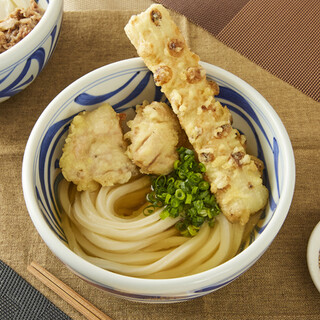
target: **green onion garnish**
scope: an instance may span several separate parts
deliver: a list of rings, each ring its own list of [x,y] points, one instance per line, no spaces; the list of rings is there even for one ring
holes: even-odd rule
[[[143,211],[144,215],[148,216],[149,215],[153,213],[154,213],[155,209],[154,205],[150,205],[146,207],[145,207]]]
[[[185,196],[185,193],[181,190],[183,189],[177,189],[175,192],[175,197],[179,200],[181,201],[184,200]]]
[[[175,225],[182,235],[187,236],[193,236],[197,234],[201,226],[204,222],[208,222],[209,226],[212,227],[216,216],[220,213],[220,209],[217,203],[214,195],[210,193],[210,184],[204,180],[205,167],[203,164],[196,161],[194,151],[182,147],[177,150],[180,158],[174,162],[174,169],[169,175],[151,176],[152,182],[152,191],[146,195],[147,200],[151,204],[144,209],[144,215],[152,214],[158,207],[166,207],[160,214],[161,220],[170,217],[177,218],[179,215],[181,219]]]

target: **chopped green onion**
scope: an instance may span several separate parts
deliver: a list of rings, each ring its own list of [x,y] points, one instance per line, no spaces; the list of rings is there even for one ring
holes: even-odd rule
[[[175,192],[175,197],[179,200],[181,201],[184,200],[185,196],[185,194],[181,189],[177,189]]]
[[[175,225],[176,229],[181,232],[181,231],[185,230],[185,228],[183,220],[179,220]]]
[[[199,199],[203,199],[202,200],[209,196],[210,194],[211,193],[207,190],[202,192],[199,194]]]
[[[198,232],[198,230],[194,227],[195,226],[189,225],[187,229],[188,229],[188,231],[191,236],[195,236]]]
[[[171,208],[169,212],[171,217],[176,218],[178,215],[179,217],[179,212],[178,208]]]
[[[197,215],[197,211],[196,208],[193,207],[188,210],[188,214],[189,218],[192,218],[196,216]]]
[[[170,177],[167,181],[168,186],[169,185],[175,182],[175,179],[172,177]]]
[[[210,185],[207,181],[201,181],[199,184],[199,189],[201,190],[205,190],[209,189]]]
[[[182,147],[181,147],[177,149],[177,151],[179,155],[183,155],[184,151],[186,148]]]
[[[174,163],[174,169],[176,170],[179,166],[181,162],[178,160],[177,159]]]
[[[186,177],[186,175],[184,171],[178,171],[178,175],[180,179],[185,179]]]
[[[203,201],[201,200],[197,200],[193,202],[193,205],[197,211],[198,212],[202,210],[203,206]]]
[[[191,193],[194,194],[196,194],[199,188],[196,186],[195,185],[192,189]]]
[[[156,201],[156,193],[153,191],[147,194],[147,201],[151,203],[155,201]]]
[[[210,219],[208,223],[210,227],[213,227],[215,223],[215,219],[211,219],[211,221]]]
[[[167,193],[166,196],[165,200],[165,204],[168,204],[170,200],[171,196],[171,194]]]
[[[192,220],[193,227],[194,226],[199,227],[203,224],[204,220],[204,218],[200,216],[196,216],[198,217],[194,217]]]
[[[147,216],[151,214],[155,211],[155,207],[152,205],[148,205],[150,206],[145,207],[143,211],[143,214]]]
[[[205,171],[206,173],[206,168],[204,164],[200,163],[199,162],[199,167],[200,171],[204,173]]]
[[[216,201],[215,196],[210,193],[210,184],[204,180],[204,174],[206,170],[205,166],[201,163],[197,162],[195,156],[194,151],[182,147],[177,150],[180,159],[174,162],[174,169],[169,175],[151,176],[152,190],[146,197],[150,205],[145,208],[143,212],[146,215],[152,214],[159,207],[166,207],[160,214],[160,218],[163,219],[170,217],[174,218],[179,217],[179,221],[176,222],[175,226],[182,236],[195,236],[204,222],[208,222],[209,226],[214,226],[215,217],[220,213],[220,209]]]
[[[203,208],[205,209],[202,209],[199,211],[198,212],[199,215],[203,217],[205,217],[209,215],[210,214],[210,210],[207,208]]]
[[[180,232],[181,234],[182,235],[186,237],[190,236],[189,230],[187,229],[185,230],[184,230]]]
[[[174,183],[173,182],[169,184],[167,188],[167,193],[172,194],[170,195],[174,194],[174,193],[176,189],[174,186]]]
[[[196,173],[195,173],[191,175],[190,175],[188,180],[190,184],[194,185],[198,185],[202,178],[203,177],[198,177],[200,176]]]
[[[185,204],[191,204],[192,200],[192,195],[191,194],[187,194],[187,197],[185,201]]]
[[[180,201],[175,197],[172,197],[170,203],[171,207],[176,208],[180,205]]]
[[[169,217],[170,214],[168,210],[167,209],[163,210],[160,214],[160,218],[163,220],[168,217]]]
[[[174,186],[177,190],[178,189],[180,188],[180,184],[184,181],[180,180],[176,180],[174,184]]]
[[[157,201],[153,202],[153,206],[156,207],[163,207],[164,206],[163,201],[159,200],[155,200]]]
[[[216,202],[216,200],[214,196],[212,195],[207,195],[209,196],[205,197],[204,202],[208,205],[214,207],[214,206]]]
[[[187,155],[190,155],[194,156],[194,151],[189,149],[184,149],[184,153]]]
[[[156,179],[155,183],[157,186],[158,187],[165,186],[166,182],[166,176],[162,175],[161,175]]]

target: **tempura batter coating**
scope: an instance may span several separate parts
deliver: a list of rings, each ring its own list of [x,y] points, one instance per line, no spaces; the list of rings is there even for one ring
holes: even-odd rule
[[[149,174],[166,175],[172,171],[174,162],[178,159],[177,147],[179,140],[179,133],[181,129],[177,118],[168,105],[161,102],[153,102],[150,104],[145,101],[143,105],[137,106],[136,110],[137,114],[133,120],[126,123],[132,130],[125,134],[125,139],[132,141],[127,150],[128,157],[139,167],[142,173]]]
[[[104,104],[98,108],[92,111],[83,112],[74,117],[70,125],[68,134],[63,149],[63,153],[60,162],[60,166],[65,179],[72,182],[77,185],[78,191],[87,190],[94,191],[100,186],[111,186],[127,182],[131,177],[137,173],[137,169],[125,154],[126,147],[119,121],[119,116],[109,104]]]
[[[232,127],[232,117],[230,111],[213,98],[217,91],[217,85],[207,80],[205,71],[199,64],[199,57],[188,48],[184,38],[178,28],[172,20],[167,10],[162,5],[152,5],[144,12],[131,18],[125,29],[127,35],[148,67],[153,72],[156,85],[161,86],[189,139],[198,155],[200,161],[206,166],[207,177],[211,184],[211,190],[216,196],[222,211],[230,221],[246,223],[250,215],[265,207],[268,197],[268,191],[262,183],[261,174],[255,162],[246,152],[245,137]]]

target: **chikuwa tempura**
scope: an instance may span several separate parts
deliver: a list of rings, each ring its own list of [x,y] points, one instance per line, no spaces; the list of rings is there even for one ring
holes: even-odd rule
[[[118,115],[109,104],[103,104],[95,110],[76,116],[72,121],[59,165],[65,178],[59,185],[59,198],[62,209],[62,223],[70,249],[88,261],[107,270],[130,276],[146,278],[174,278],[198,273],[215,267],[235,256],[261,211],[267,204],[268,192],[262,181],[263,162],[247,154],[245,137],[232,127],[231,112],[214,98],[219,89],[216,83],[207,80],[205,71],[200,67],[198,56],[191,52],[177,27],[171,19],[166,9],[160,5],[153,5],[138,16],[132,16],[125,30],[129,38],[148,67],[154,74],[155,84],[160,85],[171,105],[160,102],[144,102],[136,108],[136,116],[132,119],[126,119],[124,115]],[[126,122],[130,130],[123,134],[120,122]]]
[[[230,221],[246,223],[251,215],[261,209],[267,204],[268,192],[261,179],[261,162],[246,153],[246,138],[232,127],[232,117],[229,110],[213,98],[217,87],[206,79],[206,72],[199,64],[199,57],[188,48],[184,38],[164,7],[160,5],[153,5],[148,9],[139,15],[132,17],[125,28],[127,35],[148,67],[154,74],[155,81],[161,88],[170,102],[173,110],[177,115],[181,125],[198,155],[201,162],[206,166],[208,179],[211,184],[211,190],[216,196],[219,204],[223,212]]]

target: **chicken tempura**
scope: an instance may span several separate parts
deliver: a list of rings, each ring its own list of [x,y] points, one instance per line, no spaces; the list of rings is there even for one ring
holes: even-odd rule
[[[144,12],[131,18],[125,29],[127,35],[148,67],[154,74],[155,85],[161,86],[189,139],[198,155],[200,161],[205,165],[207,172],[207,177],[211,185],[211,190],[215,195],[222,211],[231,222],[240,222],[244,225],[248,220],[250,215],[257,212],[265,207],[268,197],[268,189],[262,184],[261,171],[261,163],[246,153],[246,138],[232,127],[232,117],[230,111],[213,98],[217,91],[217,85],[206,79],[206,72],[199,64],[199,57],[189,49],[180,31],[171,18],[167,10],[162,5],[152,5]]]
[[[179,133],[181,130],[179,123],[175,115],[167,104],[159,102],[153,102],[150,104],[145,101],[143,105],[137,106],[135,118],[127,123],[131,130],[124,135],[125,139],[129,139],[131,142],[126,152],[129,158],[139,167],[142,173],[149,174],[166,175],[172,171],[174,162],[178,159],[178,154],[176,150],[179,140]]]
[[[60,166],[65,179],[72,182],[77,185],[77,191],[87,190],[94,191],[100,186],[111,186],[127,182],[131,177],[137,174],[138,170],[125,154],[126,146],[120,126],[119,121],[119,116],[107,102],[95,110],[90,112],[83,112],[74,117],[70,126],[68,135],[63,148],[63,153],[60,162]]]

